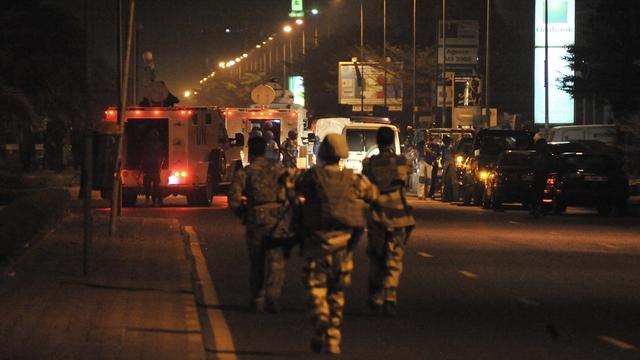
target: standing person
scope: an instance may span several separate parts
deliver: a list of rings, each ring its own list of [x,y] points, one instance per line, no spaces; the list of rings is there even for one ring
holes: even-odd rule
[[[306,259],[304,274],[304,280],[309,296],[314,334],[311,341],[312,351],[340,354],[341,328],[345,298],[344,289],[350,284],[353,267],[353,250],[366,225],[365,205],[363,201],[373,201],[377,196],[377,188],[364,177],[353,173],[350,169],[341,170],[338,164],[339,160],[348,156],[348,146],[344,137],[337,134],[327,134],[319,148],[320,164],[313,167],[298,178],[295,185],[297,194],[303,196],[305,200],[302,206],[303,225],[305,232],[303,242],[303,255]]]
[[[396,316],[397,290],[403,265],[404,246],[408,239],[415,222],[411,213],[411,209],[406,200],[405,188],[412,165],[404,155],[396,155],[393,148],[395,133],[390,127],[383,127],[378,130],[376,140],[381,153],[363,161],[363,173],[378,187],[380,194],[373,204],[368,229],[368,242],[367,253],[370,262],[369,283],[369,306],[375,311],[382,309],[385,316]]]
[[[274,135],[271,130],[267,130],[263,132],[266,144],[265,157],[274,161],[277,162],[279,161],[279,149],[278,145],[274,139]]]
[[[291,168],[297,168],[298,146],[297,141],[298,135],[297,131],[292,129],[288,132],[288,136],[286,140],[282,144],[281,148],[282,156],[282,162],[286,167]]]
[[[152,129],[147,135],[146,144],[144,148],[144,154],[142,160],[141,169],[143,173],[143,183],[145,194],[145,201],[148,206],[150,199],[154,206],[162,206],[162,200],[159,192],[160,178],[160,172],[163,161],[162,153],[163,151],[158,130]]]
[[[432,167],[431,176],[431,180],[429,192],[429,197],[433,199],[435,198],[435,192],[437,188],[438,182],[438,174],[440,163],[441,150],[439,145],[434,141],[429,144],[429,154],[428,152],[430,162],[429,162]]]
[[[427,187],[429,183],[430,177],[430,167],[426,161],[426,157],[424,153],[418,153],[418,182],[417,195],[419,200],[425,200],[427,191]]]
[[[228,196],[229,207],[241,218],[246,228],[246,240],[249,256],[249,279],[251,294],[250,307],[257,312],[268,311],[274,313],[279,312],[278,302],[284,281],[284,254],[282,246],[270,246],[270,238],[277,223],[286,198],[285,194],[277,191],[280,179],[286,170],[283,165],[265,157],[266,143],[264,137],[251,137],[248,142],[250,165],[237,171],[232,182]]]
[[[552,156],[548,149],[546,139],[539,139],[534,143],[535,152],[533,159],[533,164],[534,182],[532,192],[530,210],[531,215],[535,217],[540,216],[543,204],[542,202],[547,178],[551,168],[552,160]]]

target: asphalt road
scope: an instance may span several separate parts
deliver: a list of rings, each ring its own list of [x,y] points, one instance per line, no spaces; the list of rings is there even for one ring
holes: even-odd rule
[[[370,314],[366,305],[366,276],[368,266],[363,243],[358,248],[352,287],[348,290],[343,335],[343,359],[640,359],[640,218],[601,218],[594,212],[570,208],[567,215],[534,219],[517,206],[501,213],[429,200],[425,201],[411,200],[418,223],[406,250],[405,269],[401,282],[398,316],[392,319]],[[225,198],[216,198],[214,206],[207,208],[184,208],[184,199],[177,198],[164,208],[141,208],[125,209],[125,216],[152,216],[177,218],[184,225],[191,225],[199,235],[207,261],[238,356],[244,359],[321,358],[309,352],[310,324],[306,313],[301,275],[302,261],[296,254],[287,264],[287,280],[282,301],[282,313],[275,315],[257,315],[248,312],[247,258],[242,226],[226,207]]]

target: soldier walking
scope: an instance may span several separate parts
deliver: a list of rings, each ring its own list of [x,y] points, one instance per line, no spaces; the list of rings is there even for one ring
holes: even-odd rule
[[[280,164],[271,159],[265,158],[266,140],[262,137],[253,137],[248,141],[250,165],[237,171],[232,182],[228,196],[229,207],[242,219],[246,229],[246,239],[250,261],[249,272],[249,278],[251,293],[250,307],[257,312],[279,312],[278,302],[284,282],[284,275],[285,259],[283,247],[272,241],[273,232],[278,224],[286,198],[284,191],[278,191],[278,184],[286,169]]]
[[[297,140],[298,135],[297,131],[292,129],[288,132],[288,136],[286,140],[282,143],[281,147],[282,157],[282,162],[286,167],[291,168],[296,168],[297,166],[298,149]]]
[[[390,127],[381,127],[377,133],[377,143],[381,153],[363,161],[363,173],[378,187],[380,195],[372,205],[369,225],[367,254],[370,260],[369,285],[369,305],[374,312],[382,309],[385,316],[396,316],[397,290],[403,265],[404,246],[415,223],[411,210],[407,203],[404,190],[411,170],[411,163],[402,155],[396,155],[393,148],[395,133]]]
[[[345,298],[344,289],[351,283],[351,273],[353,269],[353,250],[366,225],[365,206],[363,200],[372,202],[377,196],[377,188],[364,177],[355,174],[349,169],[341,170],[338,165],[339,159],[348,157],[348,148],[344,137],[337,134],[328,134],[319,146],[319,154],[322,164],[313,167],[298,178],[295,185],[297,194],[304,197],[303,212],[303,224],[305,231],[303,242],[303,255],[306,259],[304,274],[305,287],[308,291],[314,332],[311,343],[312,351],[340,354],[341,328]]]

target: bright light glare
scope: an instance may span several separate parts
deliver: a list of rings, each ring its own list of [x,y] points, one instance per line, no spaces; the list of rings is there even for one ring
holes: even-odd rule
[[[311,14],[313,15],[317,15],[319,14],[319,10],[314,8],[314,9],[311,10]]]
[[[261,45],[259,44],[255,46],[257,47],[255,48],[260,49],[261,47]]]
[[[189,98],[191,95],[191,91],[189,90],[185,90],[184,92],[184,96],[185,98]]]
[[[292,31],[292,27],[288,25],[287,25],[283,27],[283,31],[288,33]]]
[[[304,24],[304,23],[303,19],[296,19],[295,23],[298,25],[300,25]]]
[[[226,66],[225,62],[220,62],[219,65],[219,67],[224,69]]]
[[[245,52],[242,56],[242,57],[247,58],[248,56],[247,52],[246,54]]]
[[[225,31],[226,33],[230,33],[232,31],[228,28],[226,28]]]
[[[235,62],[237,62],[241,61],[241,58],[237,57],[236,59],[235,57]]]
[[[268,40],[271,41],[274,39],[274,38],[270,36],[269,38],[268,36]]]

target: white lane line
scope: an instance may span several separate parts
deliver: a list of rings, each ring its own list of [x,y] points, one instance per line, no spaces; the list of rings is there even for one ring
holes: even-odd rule
[[[515,299],[525,305],[532,307],[537,307],[541,305],[537,302],[531,299],[524,297],[518,297]]]
[[[618,246],[613,244],[607,243],[601,243],[600,245],[604,247],[609,248],[615,249],[619,247]]]
[[[518,225],[521,223],[514,221],[510,221],[507,223],[512,224]]]
[[[633,345],[618,339],[612,337],[606,336],[599,336],[599,339],[622,350],[631,350],[638,351],[637,347]]]
[[[460,270],[459,273],[464,276],[470,278],[477,278],[478,276],[477,274],[464,270]]]
[[[427,258],[431,258],[434,257],[430,254],[426,252],[418,252],[417,255],[421,257]]]
[[[204,304],[208,306],[207,312],[212,329],[217,353],[216,354],[217,359],[224,360],[236,360],[238,359],[235,353],[235,345],[228,325],[224,317],[222,310],[211,307],[220,305],[219,300],[204,257],[200,245],[197,234],[194,230],[192,226],[185,226],[185,231],[189,236],[190,246],[191,252],[194,257],[197,274],[200,281],[201,290]]]

